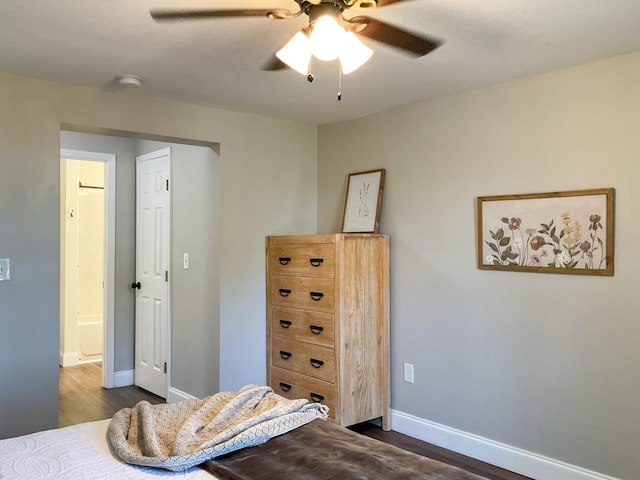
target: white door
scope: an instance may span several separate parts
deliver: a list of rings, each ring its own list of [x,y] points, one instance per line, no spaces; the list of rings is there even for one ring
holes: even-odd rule
[[[170,194],[169,189],[170,167],[170,147],[135,158],[136,160],[136,278],[132,286],[136,291],[135,314],[135,384],[163,398],[167,398],[167,368],[169,345],[169,324],[170,320],[169,297],[170,219]]]

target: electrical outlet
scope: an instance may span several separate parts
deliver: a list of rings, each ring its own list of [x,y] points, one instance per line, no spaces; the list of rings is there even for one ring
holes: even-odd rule
[[[404,382],[410,383],[414,384],[414,365],[412,364],[404,363]]]
[[[10,259],[6,258],[1,258],[0,261],[0,281],[10,280]]]

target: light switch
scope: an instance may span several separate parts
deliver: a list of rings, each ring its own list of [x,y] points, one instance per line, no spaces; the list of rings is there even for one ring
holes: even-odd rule
[[[10,280],[10,259],[6,258],[1,258],[0,261],[0,281]]]
[[[184,253],[183,256],[183,269],[188,270],[189,268],[189,253]]]
[[[414,383],[414,365],[412,364],[404,363],[404,382],[410,383]]]

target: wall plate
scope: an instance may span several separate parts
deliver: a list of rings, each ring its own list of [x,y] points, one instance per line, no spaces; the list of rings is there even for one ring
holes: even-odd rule
[[[6,258],[0,258],[0,281],[10,280],[10,259]]]

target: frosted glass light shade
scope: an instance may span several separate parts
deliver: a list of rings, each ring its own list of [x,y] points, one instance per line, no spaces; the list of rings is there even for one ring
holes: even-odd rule
[[[307,75],[310,61],[312,55],[311,42],[309,38],[303,32],[297,32],[285,46],[276,53],[276,57],[293,69],[304,75]]]
[[[351,32],[347,32],[343,38],[342,50],[339,56],[343,73],[348,74],[354,71],[364,64],[372,55],[373,51],[370,49],[359,40],[356,35]]]
[[[345,31],[336,21],[333,17],[325,15],[314,22],[313,29],[309,36],[303,31],[297,32],[285,46],[276,53],[277,57],[291,68],[304,75],[308,74],[310,61],[312,56],[324,61],[339,59],[341,63],[342,73],[348,74],[354,71],[365,63],[372,55],[372,50],[362,43],[354,33]]]
[[[339,58],[346,31],[338,24],[334,18],[328,15],[324,15],[315,21],[310,37],[312,51],[314,56],[320,60],[327,61],[334,60]]]

